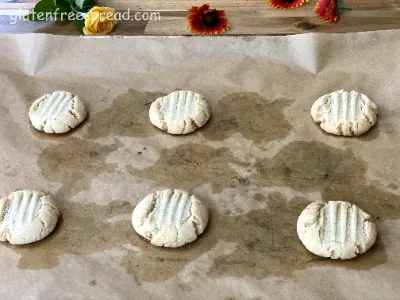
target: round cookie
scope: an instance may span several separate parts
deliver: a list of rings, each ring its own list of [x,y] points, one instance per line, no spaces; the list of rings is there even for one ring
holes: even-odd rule
[[[59,212],[54,202],[50,196],[39,192],[27,190],[21,190],[11,194],[6,198],[0,199],[0,241],[7,241],[11,244],[18,245],[33,243],[44,238],[52,232],[56,225],[59,217]]]
[[[83,102],[80,97],[72,94],[73,93],[62,91],[56,91],[51,94],[47,94],[36,100],[31,106],[29,112],[29,117],[33,126],[38,130],[48,133],[65,133],[78,126],[87,116],[87,110]]]
[[[210,117],[210,109],[208,103],[205,101],[203,96],[193,91],[175,91],[164,97],[161,97],[157,99],[151,104],[149,112],[149,117],[152,124],[162,130],[172,134],[188,134],[205,125]]]
[[[350,259],[367,251],[375,242],[377,234],[376,225],[370,221],[371,217],[355,205],[347,202],[339,201],[328,201],[330,203],[314,202],[307,206],[305,210],[300,215],[297,222],[297,232],[301,241],[309,251],[319,256],[335,259]]]
[[[321,128],[328,133],[346,136],[358,136],[368,131],[377,121],[377,105],[369,99],[366,95],[354,91],[348,92],[343,90],[339,90],[323,96],[316,100],[311,109],[311,116],[316,123],[320,123]]]
[[[202,201],[182,190],[176,189],[167,189],[150,194],[143,199],[136,207],[133,212],[132,219],[132,223],[135,230],[138,234],[150,241],[153,245],[176,248],[192,242],[204,231],[207,225],[209,215],[208,210]]]

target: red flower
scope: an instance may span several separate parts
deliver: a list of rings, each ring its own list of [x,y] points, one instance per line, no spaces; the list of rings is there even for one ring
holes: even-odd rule
[[[275,8],[292,9],[296,8],[302,5],[303,5],[304,2],[308,2],[308,0],[267,0],[268,3]]]
[[[336,21],[339,17],[338,4],[338,0],[319,0],[316,5],[314,9],[314,10],[319,17],[327,22],[332,22]]]
[[[209,9],[209,5],[205,4],[199,7],[194,6],[188,10],[189,14],[188,17],[188,21],[187,25],[191,31],[197,34],[222,34],[229,30],[229,26],[227,18],[225,13],[223,10]]]

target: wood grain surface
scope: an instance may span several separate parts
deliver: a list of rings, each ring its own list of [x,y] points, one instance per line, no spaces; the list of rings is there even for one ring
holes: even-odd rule
[[[310,32],[352,32],[394,29],[400,29],[400,0],[345,0],[345,5],[353,10],[343,12],[338,22],[330,24],[318,19],[313,11],[316,0],[312,0],[296,10],[288,10],[274,9],[263,0],[212,0],[212,6],[226,11],[232,29],[226,33],[232,35],[269,35],[292,34]],[[202,2],[182,0],[98,0],[99,4],[113,7],[122,12],[130,11],[129,20],[121,20],[111,35],[192,35],[186,27],[187,8],[193,5],[201,5]],[[74,35],[78,34],[73,24],[69,22],[43,22],[39,23],[23,21],[21,17],[15,22],[16,14],[24,15],[38,0],[3,0],[0,4],[0,33],[22,33],[35,32],[65,35]],[[147,20],[138,20],[143,12],[155,12],[160,14],[152,17]]]

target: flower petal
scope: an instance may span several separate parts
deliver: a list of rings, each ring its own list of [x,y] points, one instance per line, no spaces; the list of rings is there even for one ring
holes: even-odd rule
[[[296,8],[304,4],[304,2],[308,2],[308,0],[267,0],[267,1],[271,6],[275,8],[292,9]]]
[[[221,10],[210,9],[210,5],[205,4],[199,7],[194,6],[188,9],[188,18],[187,27],[193,32],[197,34],[221,34],[226,32],[229,28],[228,21],[225,12]],[[210,23],[210,17],[215,19],[211,19]]]
[[[337,11],[337,4],[338,4],[337,0],[319,0],[316,5],[314,9],[318,17],[326,21],[327,22],[332,22],[336,21],[339,17],[339,15]]]

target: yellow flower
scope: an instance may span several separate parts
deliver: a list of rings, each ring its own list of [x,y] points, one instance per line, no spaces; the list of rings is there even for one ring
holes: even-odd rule
[[[92,8],[88,12],[85,17],[85,26],[83,29],[84,35],[103,35],[108,33],[112,31],[112,30],[116,24],[115,15],[115,9],[107,7],[100,7],[96,6]]]

